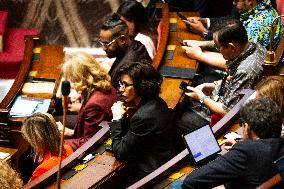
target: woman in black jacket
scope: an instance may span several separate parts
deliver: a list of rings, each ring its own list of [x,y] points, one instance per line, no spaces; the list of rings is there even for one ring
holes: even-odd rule
[[[119,91],[123,100],[116,102],[112,107],[113,119],[110,125],[111,129],[112,145],[113,151],[117,159],[126,163],[131,170],[130,176],[135,180],[144,176],[150,173],[159,167],[167,161],[173,156],[172,115],[165,102],[159,97],[160,87],[162,81],[162,77],[150,64],[136,63],[137,62],[124,64],[119,70],[118,75]]]

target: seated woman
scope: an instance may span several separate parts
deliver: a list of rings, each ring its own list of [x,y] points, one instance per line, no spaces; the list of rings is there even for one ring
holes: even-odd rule
[[[173,146],[172,117],[171,112],[168,108],[166,103],[159,97],[160,87],[162,81],[162,77],[150,64],[136,63],[127,63],[120,67],[117,77],[120,86],[119,89],[121,95],[124,100],[116,102],[112,107],[113,117],[112,123],[110,123],[113,153],[117,159],[126,163],[131,171],[129,180],[133,181],[150,173],[156,169],[171,158],[174,151]]]
[[[0,183],[1,189],[9,189],[13,188],[14,189],[18,189],[22,188],[23,184],[23,182],[20,178],[19,174],[13,169],[11,168],[7,162],[8,161],[2,160],[0,162]]]
[[[119,7],[115,15],[118,15],[119,18],[127,24],[129,31],[129,35],[133,37],[136,41],[140,41],[146,48],[150,57],[153,59],[156,53],[156,49],[155,44],[152,40],[156,38],[156,36],[153,29],[151,28],[147,13],[145,9],[141,3],[136,1],[137,0],[127,0],[122,3]]]
[[[256,96],[257,98],[266,96],[272,99],[280,108],[283,113],[284,111],[284,77],[280,76],[271,76],[262,80],[257,84],[256,89]]]
[[[253,99],[267,97],[274,101],[279,107],[282,113],[283,111],[284,113],[284,77],[280,76],[270,76],[266,78],[261,80],[257,85],[255,89],[255,93],[246,101],[248,102]],[[231,139],[227,139],[221,142],[222,146],[227,150],[231,149],[233,145],[237,143],[236,140]],[[282,126],[281,137],[284,138],[284,125],[283,123]],[[284,116],[283,118],[283,122],[284,124]]]
[[[33,153],[34,161],[38,161],[40,164],[34,171],[29,181],[30,182],[36,178],[49,170],[58,164],[59,158],[60,137],[60,133],[57,127],[55,119],[50,114],[46,113],[36,113],[24,119],[23,125],[21,131],[24,138],[31,146]],[[65,144],[62,153],[62,159],[64,159],[72,153],[73,151],[71,147]]]
[[[110,77],[105,70],[101,68],[92,56],[82,52],[66,55],[62,69],[64,78],[70,81],[72,86],[81,96],[81,100],[82,105],[79,110],[77,122],[74,128],[74,130],[66,128],[64,135],[72,138],[65,140],[65,144],[69,145],[75,150],[85,143],[88,139],[92,137],[99,129],[98,125],[103,121],[110,121],[112,117],[111,107],[116,100],[116,91],[111,85],[110,81]],[[63,124],[58,124],[61,131],[62,125]]]

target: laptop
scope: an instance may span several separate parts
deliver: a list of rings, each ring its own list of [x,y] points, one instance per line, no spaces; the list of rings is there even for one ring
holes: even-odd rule
[[[219,154],[218,154],[221,150],[221,149],[216,139],[210,126],[206,125],[199,128],[193,130],[186,134],[182,135],[182,137],[185,143],[190,154],[194,164],[198,166],[205,164],[219,156]]]

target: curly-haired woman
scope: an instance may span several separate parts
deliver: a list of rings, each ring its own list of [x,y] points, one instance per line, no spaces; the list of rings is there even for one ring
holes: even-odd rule
[[[65,79],[70,81],[72,86],[81,96],[81,101],[82,105],[79,111],[78,116],[77,122],[73,130],[66,128],[65,136],[66,135],[72,138],[65,140],[65,144],[69,145],[75,150],[81,146],[99,130],[99,124],[103,121],[110,121],[112,117],[111,107],[116,100],[116,91],[111,85],[110,81],[110,77],[104,69],[99,66],[94,57],[88,54],[81,52],[76,52],[78,53],[73,53],[66,56],[62,68],[63,74]]]
[[[40,163],[38,167],[34,171],[29,181],[30,182],[42,174],[46,172],[58,164],[59,158],[60,137],[60,133],[57,127],[55,119],[50,114],[46,113],[36,113],[24,119],[23,125],[21,131],[24,138],[31,146],[33,152],[33,156],[34,160]],[[71,147],[65,144],[62,155],[62,159],[64,159],[72,153],[73,151]]]

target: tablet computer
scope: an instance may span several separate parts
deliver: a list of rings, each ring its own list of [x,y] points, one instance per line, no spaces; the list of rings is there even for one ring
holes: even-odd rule
[[[188,133],[183,135],[182,137],[185,143],[195,165],[201,165],[210,161],[216,158],[221,150],[221,149],[216,139],[210,126],[206,125],[191,131]]]

